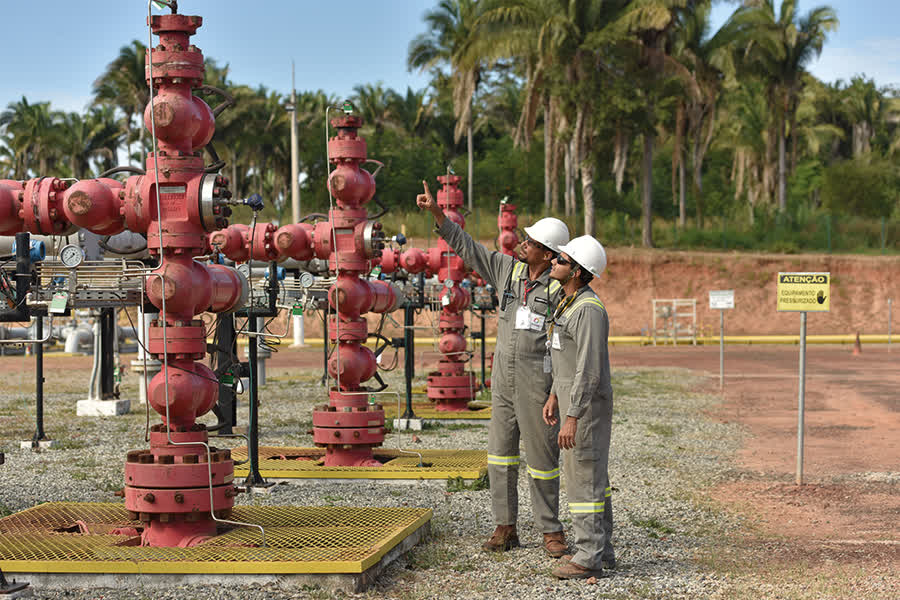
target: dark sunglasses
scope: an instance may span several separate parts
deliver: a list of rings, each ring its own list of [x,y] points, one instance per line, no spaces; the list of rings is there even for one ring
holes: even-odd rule
[[[542,251],[549,252],[556,254],[553,250],[534,240],[530,238],[526,237],[524,241],[523,240],[523,245],[528,245],[538,249]]]
[[[569,265],[574,265],[574,262],[565,258],[561,255],[557,255],[556,257],[556,261],[558,265],[566,266]]]

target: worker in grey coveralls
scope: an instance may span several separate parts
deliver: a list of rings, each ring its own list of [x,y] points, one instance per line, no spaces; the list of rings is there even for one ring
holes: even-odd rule
[[[551,427],[559,425],[559,446],[562,451],[565,484],[574,531],[575,555],[562,557],[553,574],[560,578],[581,578],[601,575],[603,568],[615,568],[615,558],[611,543],[612,513],[608,474],[608,465],[613,403],[608,350],[609,322],[605,307],[587,284],[606,269],[607,257],[602,245],[591,236],[581,236],[560,247],[560,253],[553,261],[551,278],[561,283],[564,294],[549,325],[548,342],[553,371],[552,390],[543,411],[544,419]]]
[[[520,433],[525,446],[534,516],[537,528],[544,534],[544,549],[550,556],[561,557],[567,550],[563,529],[558,517],[560,471],[556,429],[547,427],[542,418],[542,409],[551,388],[551,369],[546,357],[546,323],[556,306],[560,286],[549,280],[550,262],[558,247],[568,241],[568,228],[559,219],[545,218],[524,230],[528,236],[523,245],[524,262],[480,245],[457,224],[447,218],[432,197],[424,180],[424,193],[417,197],[418,207],[432,211],[440,235],[471,269],[475,271],[497,290],[500,298],[497,339],[491,380],[492,408],[488,444],[488,467],[495,532],[481,547],[487,551],[505,551],[519,545],[516,527],[518,512],[518,478]]]

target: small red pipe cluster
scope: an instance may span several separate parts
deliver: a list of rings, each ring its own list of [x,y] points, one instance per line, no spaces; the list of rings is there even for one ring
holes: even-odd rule
[[[373,262],[382,256],[384,236],[381,223],[369,220],[364,206],[374,195],[376,188],[373,176],[359,166],[367,159],[366,141],[357,135],[363,121],[357,116],[344,115],[330,121],[338,134],[328,141],[329,159],[334,166],[328,184],[337,206],[329,212],[328,220],[314,224],[289,224],[277,229],[271,224],[258,224],[254,234],[246,225],[234,225],[212,234],[210,241],[212,247],[234,261],[259,260],[267,261],[289,259],[308,260],[314,256],[329,261],[330,270],[337,273],[336,281],[329,291],[329,303],[336,313],[329,320],[329,337],[335,347],[328,361],[328,371],[338,384],[329,391],[329,404],[316,407],[313,414],[313,435],[315,444],[326,449],[325,466],[382,466],[373,456],[372,449],[384,441],[384,411],[379,403],[369,403],[369,395],[361,385],[375,374],[376,362],[373,352],[363,345],[368,336],[367,323],[363,316],[367,312],[385,313],[397,309],[399,301],[392,287],[385,282],[362,279],[369,271]]]
[[[511,256],[516,257],[515,249],[519,243],[519,239],[516,230],[518,226],[518,221],[516,211],[516,205],[504,203],[500,205],[500,210],[497,221],[500,232],[497,239],[497,245],[501,253]]]
[[[411,273],[425,272],[429,276],[437,274],[438,278],[445,286],[441,294],[440,335],[438,347],[443,355],[437,371],[428,374],[427,396],[436,403],[436,411],[465,411],[478,388],[473,373],[464,369],[468,357],[463,332],[465,328],[463,311],[471,304],[471,293],[459,285],[466,276],[467,269],[463,261],[443,239],[439,239],[437,245],[424,251],[414,248],[401,252],[394,250],[384,252],[381,258],[381,265],[384,272],[389,273],[401,267]],[[463,203],[463,195],[458,186],[461,178],[455,174],[436,177],[443,186],[437,193],[437,202],[444,211],[446,217],[464,228],[465,220],[459,210]]]

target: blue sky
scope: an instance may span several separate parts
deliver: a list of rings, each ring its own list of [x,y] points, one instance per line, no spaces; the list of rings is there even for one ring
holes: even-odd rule
[[[180,13],[203,15],[204,24],[192,41],[208,56],[230,65],[232,81],[289,92],[291,60],[295,59],[297,89],[321,89],[340,96],[350,95],[355,84],[381,82],[400,91],[426,86],[428,77],[405,70],[408,41],[424,30],[423,15],[437,0],[345,0],[327,3],[313,0],[180,0]],[[0,110],[24,95],[32,102],[50,100],[56,109],[81,110],[90,100],[92,83],[122,46],[137,38],[146,43],[146,0],[1,0],[4,29],[0,39]],[[838,32],[831,35],[820,60],[811,65],[811,71],[823,80],[847,79],[860,72],[874,78],[879,85],[900,84],[900,0],[831,0],[841,22]],[[723,23],[735,5],[725,0],[714,9],[714,22]],[[826,2],[800,0],[801,13]]]

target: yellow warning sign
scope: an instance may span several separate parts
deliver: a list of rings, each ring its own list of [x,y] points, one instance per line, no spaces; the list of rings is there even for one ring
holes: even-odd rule
[[[814,272],[810,273],[805,272],[801,273],[779,273],[777,283],[777,311],[812,312],[825,312],[830,311],[830,273]]]

